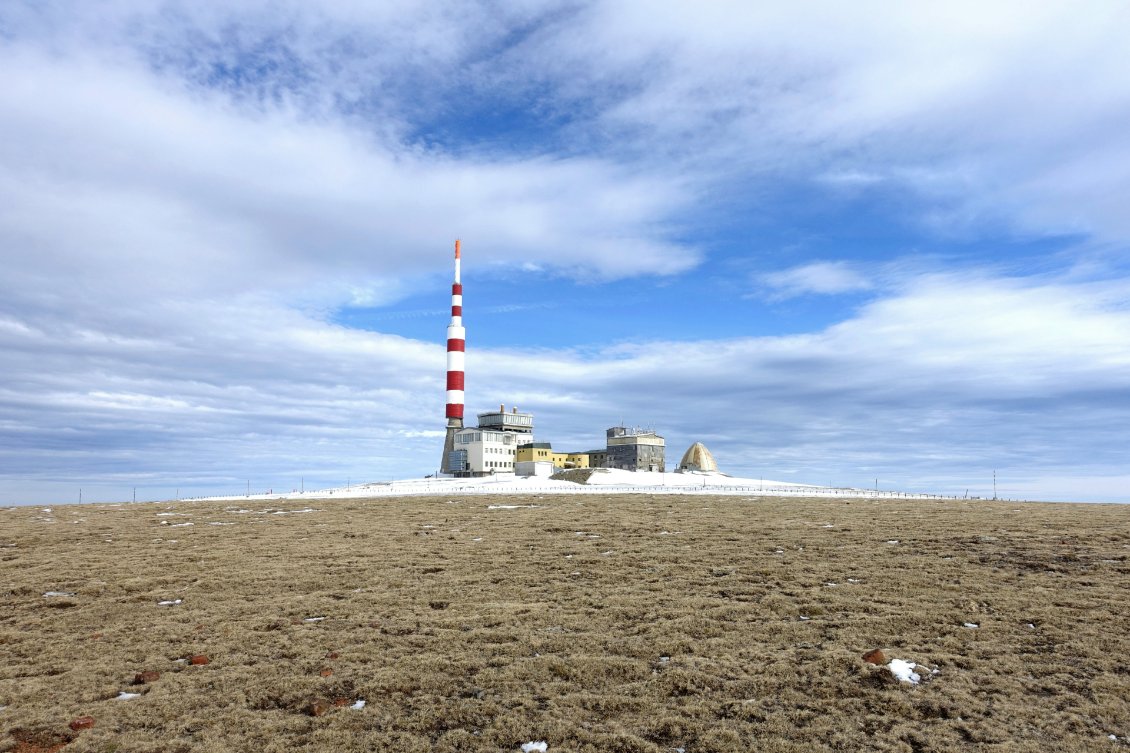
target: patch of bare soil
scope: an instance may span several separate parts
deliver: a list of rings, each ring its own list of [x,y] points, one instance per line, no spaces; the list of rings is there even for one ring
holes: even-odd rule
[[[0,751],[517,751],[524,742],[545,740],[550,751],[998,751],[1002,753],[1130,749],[1130,506],[934,501],[589,495],[494,499],[479,497],[342,500],[265,504],[186,503],[22,508],[0,512],[0,708]],[[909,661],[919,683],[896,680],[886,661]]]

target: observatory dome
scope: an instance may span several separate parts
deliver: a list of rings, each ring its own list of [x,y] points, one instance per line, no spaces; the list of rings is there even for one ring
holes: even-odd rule
[[[678,471],[718,471],[717,463],[709,450],[700,442],[695,442],[684,454],[677,468]]]

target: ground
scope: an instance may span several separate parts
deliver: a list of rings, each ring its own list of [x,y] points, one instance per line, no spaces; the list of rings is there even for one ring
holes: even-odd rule
[[[61,506],[0,511],[0,751],[135,751],[518,751],[523,743],[545,741],[549,751],[1090,751],[1130,749],[1130,506],[990,502],[619,495],[523,497],[462,496],[389,499]],[[913,662],[921,681],[914,686],[860,657],[876,647],[885,657]],[[92,716],[93,727],[71,730],[71,721]]]

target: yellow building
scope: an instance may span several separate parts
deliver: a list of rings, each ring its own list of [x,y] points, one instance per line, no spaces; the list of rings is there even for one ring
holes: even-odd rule
[[[590,459],[588,453],[564,453],[564,468],[586,468],[590,467],[589,462]],[[555,455],[560,454],[555,452]]]
[[[550,443],[525,443],[517,447],[515,458],[515,462],[551,462],[555,468],[562,469],[589,468],[589,453],[566,453],[553,451]]]

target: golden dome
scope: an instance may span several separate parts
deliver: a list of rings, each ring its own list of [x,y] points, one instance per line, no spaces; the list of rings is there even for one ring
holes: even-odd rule
[[[718,471],[717,463],[708,449],[700,442],[695,442],[683,455],[677,469],[681,471],[685,470],[698,471]]]

